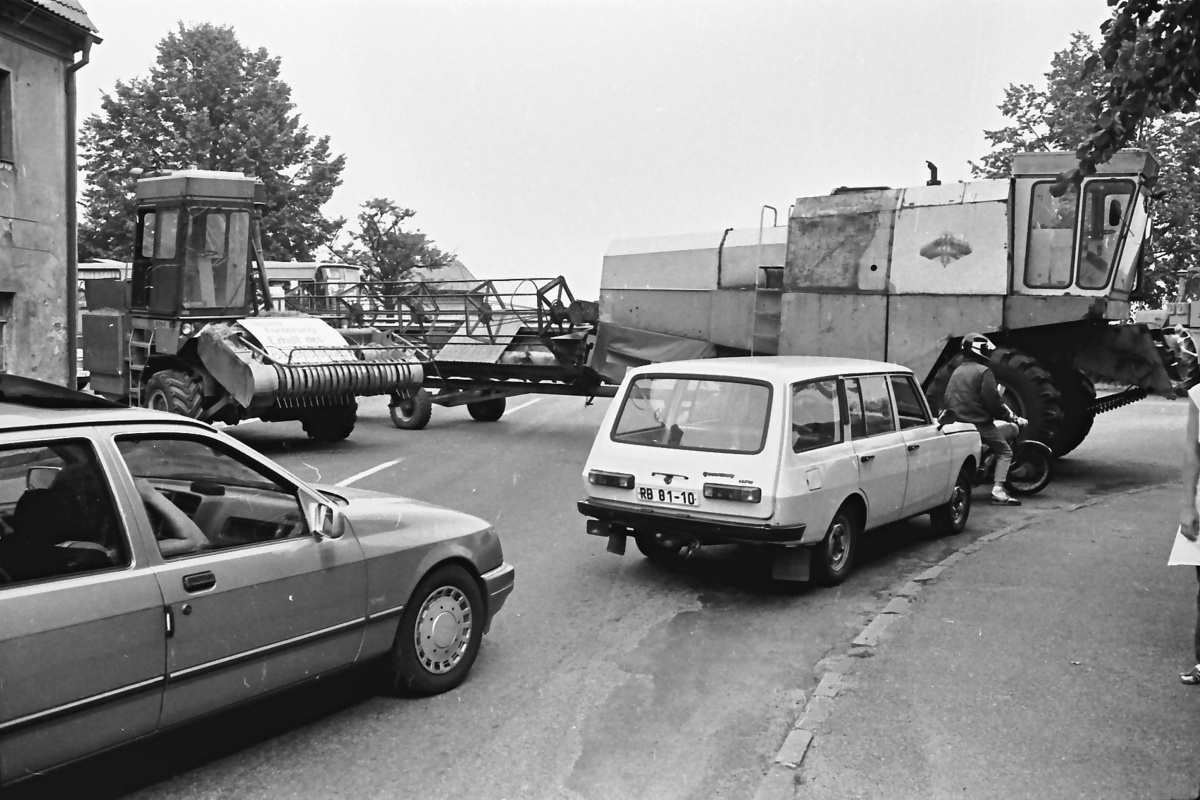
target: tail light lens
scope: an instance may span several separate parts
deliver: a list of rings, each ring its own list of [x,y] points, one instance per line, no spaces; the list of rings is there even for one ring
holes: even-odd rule
[[[705,483],[703,487],[703,494],[705,498],[720,500],[757,503],[761,501],[761,489],[757,487],[752,487]]]
[[[588,474],[588,480],[590,484],[623,489],[633,489],[635,484],[633,475],[595,470],[590,470]]]

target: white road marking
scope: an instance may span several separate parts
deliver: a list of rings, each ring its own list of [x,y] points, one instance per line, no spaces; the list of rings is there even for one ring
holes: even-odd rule
[[[403,459],[397,459],[380,464],[356,474],[336,483],[337,486],[346,486],[359,480],[399,463]]]
[[[542,397],[537,397],[521,404],[507,409],[505,413],[510,414],[527,407],[543,399]]]

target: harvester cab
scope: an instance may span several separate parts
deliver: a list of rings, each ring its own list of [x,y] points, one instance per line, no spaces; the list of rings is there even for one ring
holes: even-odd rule
[[[1096,414],[1152,393],[1173,396],[1173,364],[1160,332],[1128,321],[1140,277],[1148,226],[1147,199],[1159,165],[1147,151],[1124,151],[1079,184],[1060,182],[1059,175],[1077,165],[1073,153],[1015,154],[1009,178],[891,188],[842,189],[825,196],[798,198],[785,225],[613,242],[605,256],[601,282],[600,319],[592,365],[609,380],[618,380],[627,366],[659,360],[752,353],[847,356],[896,362],[914,369],[935,408],[956,361],[959,339],[970,330],[984,333],[999,346],[991,363],[1015,412],[1031,421],[1030,432],[1062,455],[1084,441]],[[1131,388],[1097,400],[1092,376]]]
[[[351,341],[321,319],[296,312],[275,310],[263,263],[258,224],[264,201],[264,186],[254,178],[232,173],[188,169],[142,177],[136,183],[137,214],[133,261],[129,279],[87,281],[87,311],[83,316],[84,367],[89,370],[92,390],[110,399],[212,421],[235,422],[252,417],[270,421],[299,420],[310,437],[329,442],[347,437],[355,426],[358,396],[415,392],[423,381],[420,365],[408,358],[382,333],[359,330]]]

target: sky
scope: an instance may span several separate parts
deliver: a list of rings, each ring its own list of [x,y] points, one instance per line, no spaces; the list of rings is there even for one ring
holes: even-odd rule
[[[418,212],[411,222],[481,278],[564,276],[577,297],[597,300],[603,254],[613,239],[757,228],[766,203],[784,215],[797,197],[828,194],[835,186],[923,185],[932,160],[944,182],[970,179],[969,163],[989,151],[983,132],[1005,124],[997,109],[1010,83],[1042,84],[1054,52],[1067,46],[1074,30],[1096,35],[1109,10],[1104,0],[530,0],[81,0],[103,39],[78,75],[78,120],[99,112],[101,97],[119,81],[147,75],[158,43],[180,23],[232,26],[242,44],[278,56],[300,120],[348,159],[342,183],[324,209],[328,216],[354,218],[361,203],[381,196]]]

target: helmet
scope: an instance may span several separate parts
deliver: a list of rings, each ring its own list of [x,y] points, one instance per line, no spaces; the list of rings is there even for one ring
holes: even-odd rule
[[[985,362],[990,361],[992,355],[996,349],[995,345],[986,337],[981,334],[975,333],[969,333],[962,338],[961,345],[962,352],[969,356],[973,356],[982,360]]]

